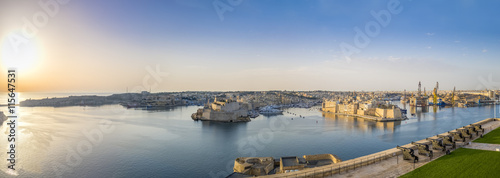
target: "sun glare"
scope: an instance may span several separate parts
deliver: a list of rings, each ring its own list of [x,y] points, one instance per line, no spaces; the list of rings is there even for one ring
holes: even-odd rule
[[[14,68],[20,71],[29,71],[32,67],[36,66],[37,59],[39,58],[39,51],[37,43],[35,38],[27,38],[17,33],[11,33],[2,39],[1,54],[1,63],[3,68],[7,69]]]

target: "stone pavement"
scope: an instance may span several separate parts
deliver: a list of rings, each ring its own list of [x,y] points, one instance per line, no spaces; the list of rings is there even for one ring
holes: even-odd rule
[[[492,144],[482,143],[478,143],[472,142],[471,144],[464,146],[464,148],[475,149],[485,150],[492,151],[500,151],[500,144]]]

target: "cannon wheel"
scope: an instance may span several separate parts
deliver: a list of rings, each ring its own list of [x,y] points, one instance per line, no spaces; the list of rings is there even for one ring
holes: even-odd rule
[[[449,155],[451,153],[450,150],[446,150],[446,155]]]

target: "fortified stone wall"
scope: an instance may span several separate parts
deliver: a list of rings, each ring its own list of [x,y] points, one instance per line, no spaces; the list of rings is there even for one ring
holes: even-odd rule
[[[330,154],[318,154],[316,155],[306,155],[302,156],[307,160],[305,161],[318,160],[332,160],[333,163],[338,163],[342,161],[341,159],[334,155]]]

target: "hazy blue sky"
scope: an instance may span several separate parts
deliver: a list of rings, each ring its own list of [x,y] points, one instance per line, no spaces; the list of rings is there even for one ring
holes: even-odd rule
[[[400,0],[397,13],[390,13],[388,6],[397,1],[310,0],[244,0],[240,1],[184,0],[148,0],[138,1],[127,0],[87,1],[73,0],[60,6],[58,12],[47,22],[30,41],[36,41],[36,60],[31,61],[34,65],[19,72],[26,91],[97,92],[121,92],[151,87],[155,91],[210,90],[317,90],[415,90],[419,80],[430,90],[438,80],[442,89],[475,89],[479,86],[496,86],[494,82],[500,81],[500,18],[500,1],[448,1],[438,0],[416,1]],[[23,28],[25,18],[31,21],[36,13],[44,12],[38,1],[20,2],[2,0],[0,6],[0,36],[5,47],[8,36]],[[379,33],[371,33],[369,45],[356,46],[355,39],[360,35],[353,30],[357,27],[366,34],[366,24],[380,26]],[[391,14],[391,18],[383,27],[372,14],[372,10],[377,13],[384,11]],[[348,61],[340,45],[344,43],[355,47],[360,51],[349,56]],[[147,72],[147,65],[169,74],[157,80]],[[214,5],[214,1],[218,8],[229,8],[233,11],[224,11],[221,19]],[[494,83],[484,84],[490,75]],[[369,30],[377,30],[372,25]],[[2,62],[8,57],[2,56]],[[2,53],[9,49],[4,47]]]

